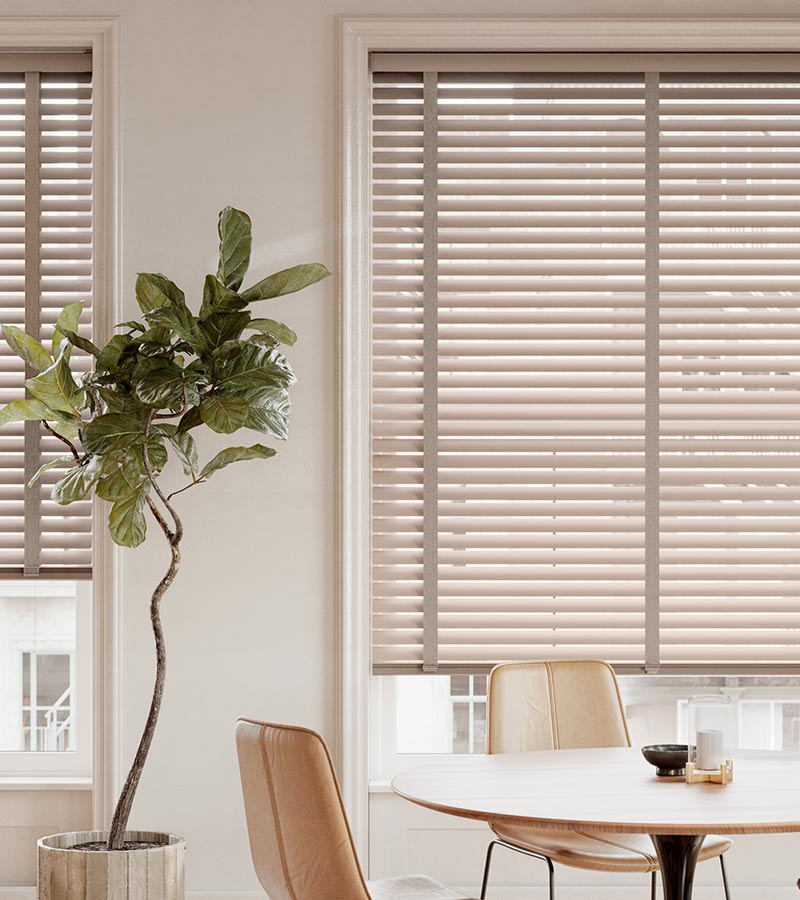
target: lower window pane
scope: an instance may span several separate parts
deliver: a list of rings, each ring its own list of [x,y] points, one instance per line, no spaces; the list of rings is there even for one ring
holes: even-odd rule
[[[633,747],[653,743],[687,742],[688,698],[710,694],[727,696],[732,700],[735,728],[732,750],[773,750],[800,751],[800,677],[786,676],[619,676],[619,682]],[[395,740],[389,752],[398,754],[463,753],[482,753],[486,752],[487,680],[486,675],[414,676],[386,676],[394,678],[396,703]]]
[[[469,675],[435,676],[395,676],[397,753],[484,753],[486,744],[486,677]]]
[[[67,752],[75,749],[75,726],[76,678],[77,586],[76,582],[0,581],[0,752]]]
[[[458,703],[453,703],[452,728],[453,735],[452,740],[452,752],[457,753],[470,753],[470,705],[467,703]]]

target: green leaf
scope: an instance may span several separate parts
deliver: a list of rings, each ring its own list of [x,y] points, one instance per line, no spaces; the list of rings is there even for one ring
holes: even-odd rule
[[[108,413],[97,417],[84,426],[82,432],[83,445],[90,454],[102,454],[117,450],[125,450],[133,445],[143,443],[146,415],[134,415],[122,413]]]
[[[149,328],[140,335],[134,339],[134,342],[138,342],[140,346],[147,343],[157,344],[161,349],[170,347],[173,337],[170,327],[162,325],[156,325]]]
[[[272,349],[277,347],[279,343],[273,336],[261,333],[252,335],[247,338],[247,342],[255,345],[267,347]]]
[[[81,422],[73,418],[69,419],[57,419],[49,422],[51,428],[55,432],[73,442],[79,435]]]
[[[157,308],[165,306],[185,307],[185,296],[182,290],[169,279],[161,273],[140,273],[137,278],[135,291],[138,304],[145,314]]]
[[[129,335],[113,335],[102,349],[96,363],[96,369],[99,371],[115,372],[125,351],[130,347],[133,341]]]
[[[216,432],[226,434],[232,433],[245,424],[249,411],[249,404],[239,396],[224,395],[208,395],[201,400],[200,407],[200,414],[203,422]]]
[[[199,325],[199,321],[195,318],[186,306],[163,306],[146,313],[146,317],[149,323],[164,326],[173,330],[181,338],[189,344],[193,350],[199,354],[203,353],[208,348],[205,336]]]
[[[194,439],[188,432],[181,432],[176,425],[167,423],[157,426],[158,431],[166,437],[174,449],[182,465],[185,474],[196,477],[199,465],[197,449]]]
[[[282,323],[266,318],[258,318],[250,320],[247,327],[255,330],[272,337],[279,343],[293,347],[297,340],[297,336],[295,332]]]
[[[143,490],[115,502],[109,514],[109,531],[114,542],[121,546],[130,547],[138,547],[146,538],[146,522],[144,513],[146,492]]]
[[[277,452],[272,448],[257,444],[250,447],[230,447],[219,452],[200,472],[200,478],[208,478],[216,471],[234,462],[260,458],[269,458],[275,456]]]
[[[12,351],[37,371],[42,371],[53,365],[53,360],[40,343],[28,335],[21,329],[12,325],[4,325],[2,329],[2,334]]]
[[[250,320],[249,312],[223,312],[221,313],[213,313],[199,323],[206,337],[209,348],[215,349],[227,341],[236,340],[240,337],[245,327],[247,327]]]
[[[25,386],[33,396],[41,401],[51,409],[68,413],[80,418],[76,406],[81,404],[83,395],[74,380],[65,355],[65,346],[56,362],[36,376],[25,381]]]
[[[191,429],[197,427],[202,424],[202,419],[200,413],[199,407],[191,407],[180,420],[178,426],[178,431],[182,433],[187,433]]]
[[[328,277],[331,273],[325,265],[317,263],[299,265],[275,273],[265,278],[241,293],[242,298],[249,302],[273,298],[298,291]]]
[[[148,329],[143,333],[134,339],[134,343],[140,355],[150,357],[154,357],[158,356],[163,357],[170,354],[172,350],[173,331],[170,328],[162,325],[157,325]]]
[[[52,354],[54,358],[59,355],[62,345],[67,337],[67,330],[73,333],[77,331],[80,318],[84,305],[83,301],[78,301],[65,306],[59,316],[56,323],[51,345],[52,349]]]
[[[119,323],[114,327],[119,328],[125,328],[131,331],[135,331],[144,332],[146,329],[144,325],[136,321],[130,320],[122,323]]]
[[[98,387],[98,391],[100,395],[105,402],[109,413],[125,413],[135,415],[143,415],[145,411],[141,402],[136,398],[109,387]]]
[[[210,274],[205,277],[203,292],[203,298],[200,310],[200,317],[205,318],[216,312],[232,312],[244,309],[248,303],[234,291],[226,287],[218,278]]]
[[[67,454],[42,465],[28,482],[27,486],[30,488],[36,483],[44,472],[52,468],[65,465],[67,463],[74,462],[74,456]]]
[[[182,403],[184,390],[188,385],[184,370],[170,361],[163,359],[148,359],[141,361],[133,371],[132,378],[134,393],[141,402],[148,406],[158,408],[170,407],[177,403]],[[150,364],[146,370],[142,372],[144,362]]]
[[[101,351],[92,341],[85,338],[73,331],[64,327],[61,330],[66,339],[73,345],[89,353],[97,358],[101,355]]]
[[[54,419],[56,414],[40,401],[28,399],[12,401],[4,407],[0,408],[0,426],[17,421]]]
[[[222,210],[219,216],[218,231],[220,239],[218,277],[223,284],[234,291],[238,290],[249,265],[252,239],[250,217],[244,212],[229,206]]]
[[[156,472],[160,472],[168,462],[168,453],[161,439],[156,435],[150,435],[145,444],[148,462],[151,468]]]
[[[53,486],[52,499],[60,505],[66,505],[84,499],[100,476],[100,458],[92,457],[87,464],[73,467]]]
[[[96,494],[104,500],[115,502],[131,497],[144,489],[147,478],[146,472],[139,454],[124,454],[119,460],[108,457],[104,459],[101,476],[95,487]]]
[[[251,405],[245,427],[268,434],[277,439],[282,440],[288,440],[288,429],[291,412],[291,405],[287,391],[280,388],[274,388],[253,393],[252,397],[249,392],[245,397]]]
[[[215,354],[213,362],[213,383],[220,389],[226,391],[239,391],[269,387],[289,387],[295,380],[292,370],[284,356],[272,348],[259,346],[245,342],[234,342],[223,347]]]

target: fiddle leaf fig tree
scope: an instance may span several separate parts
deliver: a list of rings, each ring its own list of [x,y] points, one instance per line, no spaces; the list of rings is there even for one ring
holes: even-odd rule
[[[161,600],[178,573],[184,528],[172,498],[204,482],[232,463],[274,457],[275,449],[262,443],[228,446],[202,465],[194,435],[205,428],[227,437],[245,428],[272,440],[286,440],[290,413],[289,389],[296,379],[280,345],[293,346],[297,335],[283,323],[251,315],[252,304],[304,289],[331,274],[323,264],[303,264],[275,273],[243,290],[242,284],[249,265],[252,239],[250,217],[229,206],[219,215],[219,264],[215,275],[206,275],[197,315],[189,306],[182,290],[163,274],[141,273],[134,288],[141,316],[117,326],[118,332],[101,348],[78,332],[83,303],[66,305],[57,322],[49,348],[13,325],[3,326],[3,338],[36,374],[26,380],[29,399],[13,401],[0,410],[0,424],[34,419],[65,446],[65,454],[41,467],[34,481],[49,467],[69,466],[52,490],[53,500],[68,505],[94,494],[110,504],[107,524],[114,542],[125,547],[138,547],[145,539],[149,518],[155,522],[169,545],[170,565],[151,596],[150,611],[157,661],[152,703],[138,749],[114,812],[107,849],[122,849],[131,807],[155,731],[165,683],[166,655],[160,616]],[[69,366],[73,347],[92,356],[92,370],[78,377]],[[185,481],[169,489],[163,473],[171,456],[178,462]]]

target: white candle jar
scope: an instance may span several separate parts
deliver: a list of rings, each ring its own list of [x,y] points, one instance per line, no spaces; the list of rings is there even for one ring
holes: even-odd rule
[[[691,698],[688,703],[688,717],[687,742],[689,746],[689,761],[698,772],[718,772],[722,766],[729,766],[732,758],[732,730],[733,712],[731,700],[721,695],[710,695]]]

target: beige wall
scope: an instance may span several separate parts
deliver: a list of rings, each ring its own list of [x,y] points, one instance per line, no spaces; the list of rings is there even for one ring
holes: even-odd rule
[[[466,0],[432,3],[426,0],[79,0],[3,0],[3,15],[122,15],[123,208],[123,260],[127,313],[133,312],[131,289],[137,270],[165,271],[194,296],[214,262],[216,212],[228,202],[247,209],[253,217],[255,232],[254,276],[306,259],[335,263],[336,191],[335,15],[339,13],[542,14],[794,14],[796,0],[605,0]],[[189,886],[195,890],[251,890],[256,887],[248,856],[232,741],[232,724],[238,714],[301,722],[333,737],[335,712],[334,511],[335,461],[335,297],[333,283],[272,304],[269,312],[293,325],[302,338],[291,356],[299,376],[291,443],[273,462],[245,464],[181,499],[187,525],[185,568],[164,608],[171,656],[164,715],[134,813],[134,824],[186,834],[189,848]],[[124,557],[125,655],[123,659],[126,757],[132,752],[147,703],[152,661],[145,596],[166,556],[156,542]]]

